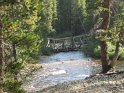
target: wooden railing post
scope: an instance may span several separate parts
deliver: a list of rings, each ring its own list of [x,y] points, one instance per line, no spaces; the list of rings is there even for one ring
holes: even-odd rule
[[[62,48],[65,49],[65,40],[63,40],[62,44]]]
[[[50,40],[51,39],[47,38],[47,43],[46,47],[50,47]]]
[[[73,36],[72,38],[72,49],[76,48],[76,46],[75,41]]]

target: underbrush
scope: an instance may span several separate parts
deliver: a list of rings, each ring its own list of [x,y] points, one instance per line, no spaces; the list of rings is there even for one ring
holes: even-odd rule
[[[86,56],[89,56],[95,58],[100,58],[100,48],[98,44],[98,42],[91,42],[87,45],[83,46],[81,50],[85,53]]]
[[[73,36],[77,36],[83,34],[83,33],[76,33],[69,31],[65,31],[63,32],[51,34],[50,33],[49,37],[60,38],[69,37]],[[84,34],[85,34],[86,33],[84,33]]]
[[[101,57],[100,52],[100,47],[98,42],[97,41],[95,42],[91,42],[87,45],[83,47],[82,48],[81,50],[88,56],[95,58],[100,58]],[[113,44],[109,43],[108,44],[108,55],[110,59],[112,59],[114,54],[115,48],[115,46]],[[124,47],[120,47],[119,56],[119,60],[124,60]]]
[[[59,33],[54,37],[58,38],[61,38],[73,36],[73,33],[68,31],[67,31],[63,33]]]
[[[34,72],[44,67],[43,66],[42,64],[28,64],[25,66],[26,67],[22,69],[20,75],[21,73],[21,77],[23,81],[26,77],[27,77],[31,76],[33,73]]]
[[[43,47],[41,48],[42,54],[43,55],[48,55],[48,56],[54,53],[54,50],[52,48],[48,47]]]

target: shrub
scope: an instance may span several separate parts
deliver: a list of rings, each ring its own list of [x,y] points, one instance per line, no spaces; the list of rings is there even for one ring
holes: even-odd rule
[[[7,91],[9,91],[9,93],[25,93],[25,91],[21,88],[22,82],[20,81],[10,79],[6,79],[4,83],[5,89]]]
[[[110,59],[112,59],[114,54],[115,48],[115,46],[113,44],[109,43],[108,44],[108,55]]]
[[[93,44],[92,42],[87,45],[82,47],[82,51],[88,56],[90,56],[96,58],[100,58],[100,47],[98,46],[98,42],[94,42]]]
[[[120,48],[119,60],[124,60],[124,47],[122,48]]]
[[[48,47],[42,47],[41,50],[42,54],[45,55],[50,55],[54,53],[54,50],[52,48]]]
[[[87,55],[94,58],[100,58],[100,47],[98,43],[99,42],[93,42],[95,43],[91,43],[86,46],[82,47],[82,51]],[[109,43],[108,44],[108,55],[110,59],[112,59],[114,54],[115,48],[115,46],[113,44]],[[119,60],[124,60],[124,47],[121,47],[119,53]]]

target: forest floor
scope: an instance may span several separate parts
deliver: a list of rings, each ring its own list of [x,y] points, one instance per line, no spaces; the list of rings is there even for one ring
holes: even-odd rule
[[[33,72],[37,71],[38,70],[43,68],[42,65],[43,64],[28,64],[28,65],[24,67],[25,68],[21,70],[21,79],[24,80],[25,80],[26,77],[32,76]]]
[[[47,88],[37,92],[35,93],[124,93],[124,72],[116,72],[114,73],[110,73],[103,75],[104,74],[99,74],[92,76],[89,77],[84,80],[80,80],[67,83],[60,84],[50,87]]]

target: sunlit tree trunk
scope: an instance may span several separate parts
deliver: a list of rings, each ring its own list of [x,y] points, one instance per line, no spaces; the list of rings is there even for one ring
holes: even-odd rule
[[[116,46],[114,55],[113,59],[110,64],[111,68],[113,68],[117,63],[117,62],[119,55],[120,43],[123,41],[121,39],[124,37],[123,32],[120,32],[118,38],[119,36],[119,41],[116,42]]]
[[[112,68],[116,65],[118,58],[119,54],[120,42],[118,42],[120,41],[116,42],[116,46],[114,56],[112,62],[111,60],[110,67]]]
[[[3,52],[3,42],[2,29],[2,23],[0,18],[0,82],[3,80],[4,74],[4,65]],[[2,86],[0,86],[0,93],[3,93]],[[1,85],[2,84],[0,84],[0,85]]]
[[[107,53],[108,49],[107,42],[105,41],[101,41],[101,55],[102,69],[102,73],[107,73],[110,69],[111,68],[108,63],[109,63],[108,59],[109,60]],[[104,0],[103,4],[103,8],[107,9],[105,11],[104,9],[103,16],[103,21],[101,27],[101,29],[104,29],[102,30],[107,31],[109,27],[110,21],[110,0]]]

